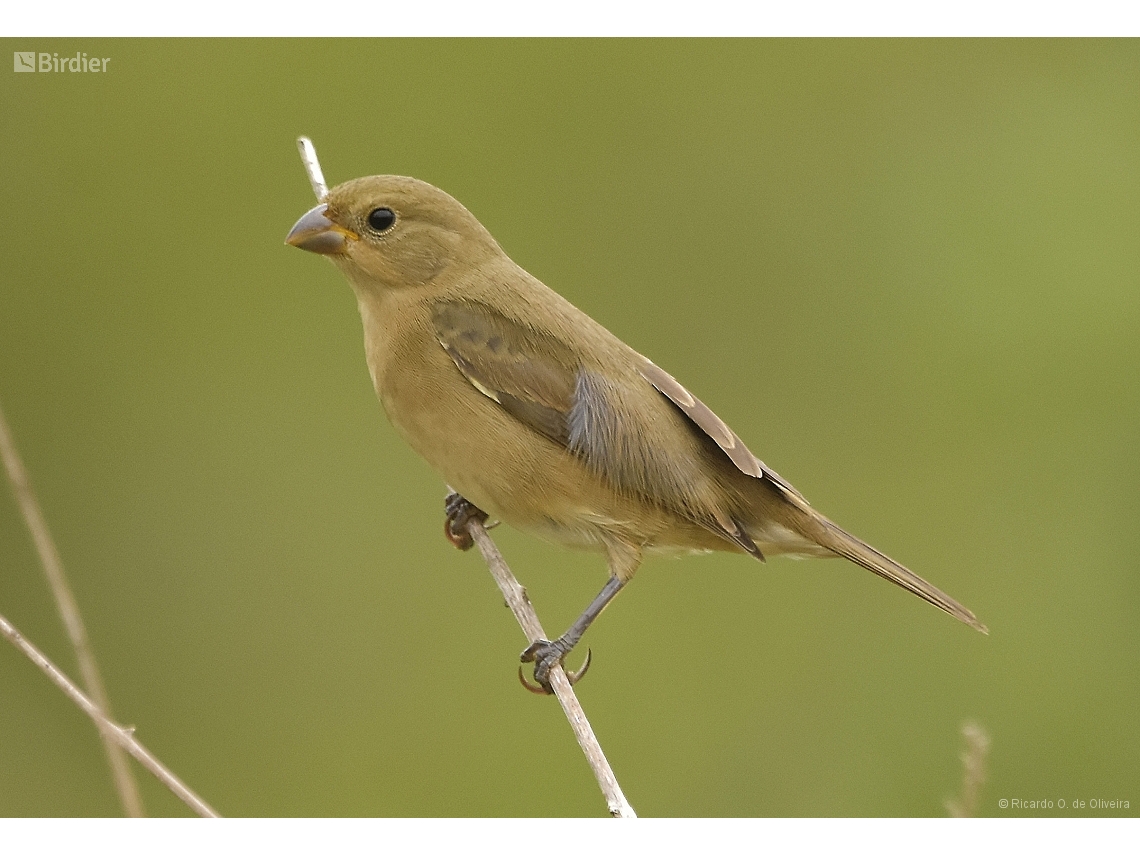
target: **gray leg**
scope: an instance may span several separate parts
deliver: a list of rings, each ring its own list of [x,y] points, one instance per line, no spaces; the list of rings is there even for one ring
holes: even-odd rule
[[[523,651],[520,657],[521,662],[535,662],[534,675],[539,686],[548,694],[553,693],[549,681],[549,672],[551,667],[562,659],[580,640],[591,624],[624,586],[624,582],[615,577],[611,577],[601,591],[565,633],[553,642],[543,639],[534,642]],[[584,674],[584,668],[577,676]]]

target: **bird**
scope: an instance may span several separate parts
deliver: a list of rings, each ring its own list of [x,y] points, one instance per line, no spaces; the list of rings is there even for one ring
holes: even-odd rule
[[[814,509],[798,490],[753,454],[733,430],[675,378],[515,263],[470,211],[445,191],[415,178],[380,174],[341,183],[295,222],[285,243],[327,258],[348,278],[362,319],[367,367],[379,401],[397,432],[455,490],[447,505],[453,542],[464,547],[462,523],[474,515],[493,518],[557,544],[603,553],[610,573],[603,588],[561,637],[534,641],[520,657],[534,664],[535,691],[550,693],[549,671],[572,650],[601,612],[630,581],[646,555],[729,551],[763,561],[769,556],[842,557],[898,585],[983,633],[989,632],[970,610],[901,564],[851,534]]]

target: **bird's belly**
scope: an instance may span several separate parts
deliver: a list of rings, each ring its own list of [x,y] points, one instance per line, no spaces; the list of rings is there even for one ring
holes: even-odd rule
[[[601,548],[601,535],[606,529],[636,524],[636,508],[590,472],[565,448],[533,431],[467,383],[455,384],[447,372],[457,371],[449,362],[437,371],[395,372],[391,382],[377,382],[377,393],[391,421],[403,438],[443,477],[449,486],[482,509],[511,525],[566,545],[581,548]]]

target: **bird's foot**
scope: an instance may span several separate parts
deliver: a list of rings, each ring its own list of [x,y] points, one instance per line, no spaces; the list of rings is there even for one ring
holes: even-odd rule
[[[445,499],[445,510],[446,516],[444,530],[445,536],[459,550],[466,551],[475,544],[467,528],[468,523],[473,519],[484,523],[489,518],[487,514],[456,492],[450,492]]]
[[[537,685],[529,682],[524,675],[522,667],[519,668],[519,679],[525,688],[535,694],[553,694],[549,678],[550,669],[559,663],[574,646],[561,638],[554,641],[539,639],[528,646],[519,657],[523,663],[534,662],[534,675]],[[582,666],[576,671],[566,671],[570,685],[574,685],[584,676],[590,667],[592,652],[588,649],[586,658]]]

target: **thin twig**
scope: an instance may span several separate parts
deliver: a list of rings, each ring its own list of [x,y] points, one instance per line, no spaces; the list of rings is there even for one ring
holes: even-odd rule
[[[636,814],[624,795],[562,666],[559,662],[549,671],[549,680],[602,791],[612,817],[635,818]],[[524,588],[518,583],[480,520],[472,519],[467,522],[467,530],[478,547],[508,605],[530,642],[547,638]]]
[[[104,715],[100,707],[89,698],[56,666],[18,631],[7,619],[0,615],[0,633],[10,641],[34,663],[97,724],[101,732],[115,741],[116,748],[123,748],[196,813],[204,817],[219,817],[218,813],[191,790],[134,737],[133,729],[120,726]]]
[[[952,817],[960,818],[976,816],[979,803],[980,792],[986,777],[986,762],[991,740],[985,729],[979,724],[972,722],[965,722],[962,727],[961,731],[965,744],[965,749],[961,755],[963,766],[962,792],[957,800],[947,800],[946,807]]]
[[[297,141],[299,151],[313,190],[318,202],[323,202],[329,193],[312,141],[306,136],[300,136]]]
[[[60,557],[4,416],[0,408],[0,455],[25,522],[31,534],[59,612],[77,659],[83,683],[95,704],[109,716],[110,712],[109,701],[76,600],[65,575]],[[100,732],[112,773],[114,784],[125,813],[131,817],[145,816],[142,800],[128,762],[112,735],[101,728]]]
[[[636,814],[623,793],[560,662],[549,671],[549,680],[579,743],[600,785],[610,813],[615,817],[634,818]],[[525,589],[517,582],[480,520],[472,518],[467,525],[468,532],[479,548],[504,597],[527,637],[532,642],[546,637],[536,613],[527,596]],[[323,202],[328,192],[314,146],[308,137],[302,136],[296,141],[315,196]]]

